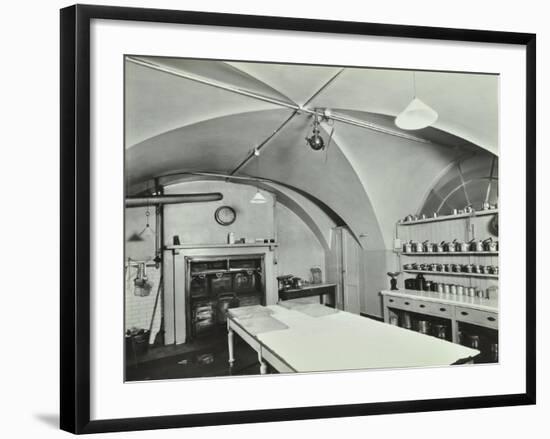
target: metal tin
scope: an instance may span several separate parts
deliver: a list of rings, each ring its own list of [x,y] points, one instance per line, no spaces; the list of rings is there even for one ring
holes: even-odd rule
[[[478,335],[470,335],[469,337],[469,341],[470,347],[474,349],[478,349],[479,347],[479,345],[480,339]]]
[[[417,321],[417,329],[419,333],[425,334],[429,334],[430,330],[430,325],[429,321],[425,320],[421,320]]]
[[[450,294],[456,294],[457,292],[457,290],[456,285],[452,284],[454,285],[450,285]]]
[[[450,290],[450,285],[448,284],[443,284],[443,290],[444,294],[449,294]]]
[[[446,335],[447,329],[445,325],[439,324],[434,324],[432,327],[432,334],[436,337],[442,339],[446,339]]]
[[[464,295],[464,287],[461,285],[457,285],[456,290],[456,294],[460,296]]]
[[[406,329],[411,329],[412,327],[411,321],[411,317],[409,313],[405,312],[402,314],[401,315],[401,327],[405,328]]]
[[[468,287],[468,296],[470,297],[474,297],[475,293],[475,288],[473,287]]]

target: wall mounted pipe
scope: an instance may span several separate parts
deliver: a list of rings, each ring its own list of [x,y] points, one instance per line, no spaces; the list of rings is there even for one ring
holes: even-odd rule
[[[154,195],[146,197],[142,196],[131,196],[127,197],[125,203],[126,207],[142,207],[156,205],[177,204],[184,203],[207,202],[219,201],[223,199],[222,193],[216,192],[214,193],[201,193],[181,194],[159,195]]]

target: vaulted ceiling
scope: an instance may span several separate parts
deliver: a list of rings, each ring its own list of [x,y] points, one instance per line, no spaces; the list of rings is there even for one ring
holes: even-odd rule
[[[413,98],[413,81],[411,71],[179,59],[171,58],[133,57],[125,62],[125,132],[127,188],[130,193],[140,191],[145,183],[153,178],[186,171],[203,171],[261,177],[311,195],[337,213],[348,225],[364,246],[373,249],[389,248],[395,220],[418,210],[434,182],[451,163],[465,154],[493,155],[498,153],[498,77],[493,75],[425,72],[416,72],[416,95],[438,112],[439,117],[433,127],[413,132],[400,131],[393,123],[394,118]],[[335,114],[359,122],[362,127],[339,121],[323,122],[322,133],[326,143],[331,135],[330,147],[324,151],[312,151],[304,140],[312,131],[312,115],[304,109],[328,108]],[[251,150],[262,145],[260,157],[251,156]],[[365,128],[365,123],[376,129]]]

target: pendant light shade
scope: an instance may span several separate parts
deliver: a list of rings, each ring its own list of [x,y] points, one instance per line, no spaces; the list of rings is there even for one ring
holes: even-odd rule
[[[250,201],[250,203],[255,204],[263,204],[267,202],[267,200],[261,193],[259,189],[257,189],[257,191],[253,197]]]
[[[422,101],[415,97],[403,111],[396,117],[395,122],[396,126],[405,130],[417,130],[431,125],[438,119],[438,113]]]

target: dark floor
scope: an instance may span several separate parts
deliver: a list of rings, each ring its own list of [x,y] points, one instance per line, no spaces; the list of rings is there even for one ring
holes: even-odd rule
[[[255,351],[238,337],[234,337],[234,355],[235,361],[232,368],[229,367],[228,358],[227,331],[219,331],[208,336],[204,336],[184,345],[174,346],[150,347],[147,352],[136,360],[132,359],[127,363],[125,381],[136,381],[170,379],[209,377],[236,375],[257,375],[260,371],[257,352]]]

